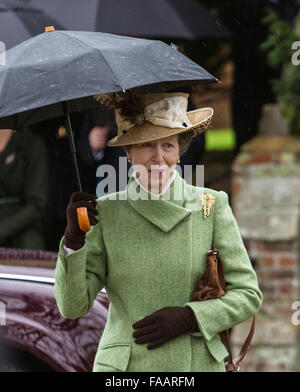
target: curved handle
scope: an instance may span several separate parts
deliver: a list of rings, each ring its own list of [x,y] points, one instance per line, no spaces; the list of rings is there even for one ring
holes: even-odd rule
[[[88,232],[89,231],[91,227],[88,215],[87,208],[85,207],[81,207],[77,208],[77,214],[78,222],[80,230],[84,232]]]

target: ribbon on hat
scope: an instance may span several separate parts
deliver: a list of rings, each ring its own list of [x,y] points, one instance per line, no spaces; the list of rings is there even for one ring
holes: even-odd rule
[[[144,108],[143,114],[137,114],[134,119],[127,117],[122,117],[119,110],[117,111],[116,116],[119,131],[127,130],[131,128],[135,125],[143,125],[147,121],[155,125],[157,125],[172,128],[183,128],[181,129],[193,127],[186,114],[188,102],[187,98],[180,96],[173,96],[171,97],[166,97],[150,104]]]

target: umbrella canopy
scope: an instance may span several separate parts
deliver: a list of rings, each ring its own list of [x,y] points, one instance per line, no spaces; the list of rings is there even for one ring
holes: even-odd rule
[[[75,30],[98,31],[133,36],[153,38],[177,38],[186,39],[209,38],[213,37],[220,38],[229,37],[231,32],[224,26],[204,7],[194,0],[91,0],[87,1],[77,0],[30,0],[30,6],[44,11],[46,15],[50,16],[56,19],[69,30]]]
[[[19,0],[0,0],[0,39],[5,45],[6,50],[7,50],[27,39],[42,32],[45,26],[54,25],[59,29],[65,29],[64,24],[60,24],[56,17],[48,15],[38,6],[31,7],[29,1]]]
[[[168,90],[180,86],[194,84],[216,82],[216,78],[171,46],[159,41],[133,38],[103,33],[68,31],[48,31],[25,41],[6,52],[6,65],[0,65],[0,128],[11,128],[16,129],[43,120],[64,115],[66,108],[69,113],[73,111],[97,106],[97,102],[93,99],[93,95],[104,93],[130,90],[136,93],[143,93]],[[67,106],[62,104],[68,102]]]
[[[158,37],[179,38],[192,40],[199,38],[209,38],[213,37],[222,38],[230,36],[229,30],[224,26],[204,7],[194,0],[127,0],[100,0],[98,10],[96,24],[96,30],[120,34],[135,35],[146,37]]]

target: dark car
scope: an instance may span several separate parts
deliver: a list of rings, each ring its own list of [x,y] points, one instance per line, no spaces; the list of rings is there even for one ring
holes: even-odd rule
[[[75,319],[64,319],[59,312],[54,295],[54,270],[57,256],[56,252],[48,252],[8,249],[0,248],[0,371],[48,371],[91,372],[98,344],[103,332],[107,319],[109,302],[104,290],[99,293],[90,312],[86,316]]]

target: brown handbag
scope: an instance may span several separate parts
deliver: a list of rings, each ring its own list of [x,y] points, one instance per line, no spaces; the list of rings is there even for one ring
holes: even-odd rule
[[[192,300],[196,300],[203,301],[211,299],[219,298],[225,295],[226,284],[222,261],[220,257],[219,252],[215,247],[214,249],[207,252],[206,265],[205,273],[200,277],[196,284],[195,289],[192,294]],[[233,360],[229,334],[229,330],[222,331],[220,334],[221,341],[225,346],[229,354],[225,363],[226,371],[229,372],[240,371],[240,363],[248,351],[255,329],[255,316],[253,319],[250,331],[242,347],[238,356]]]

